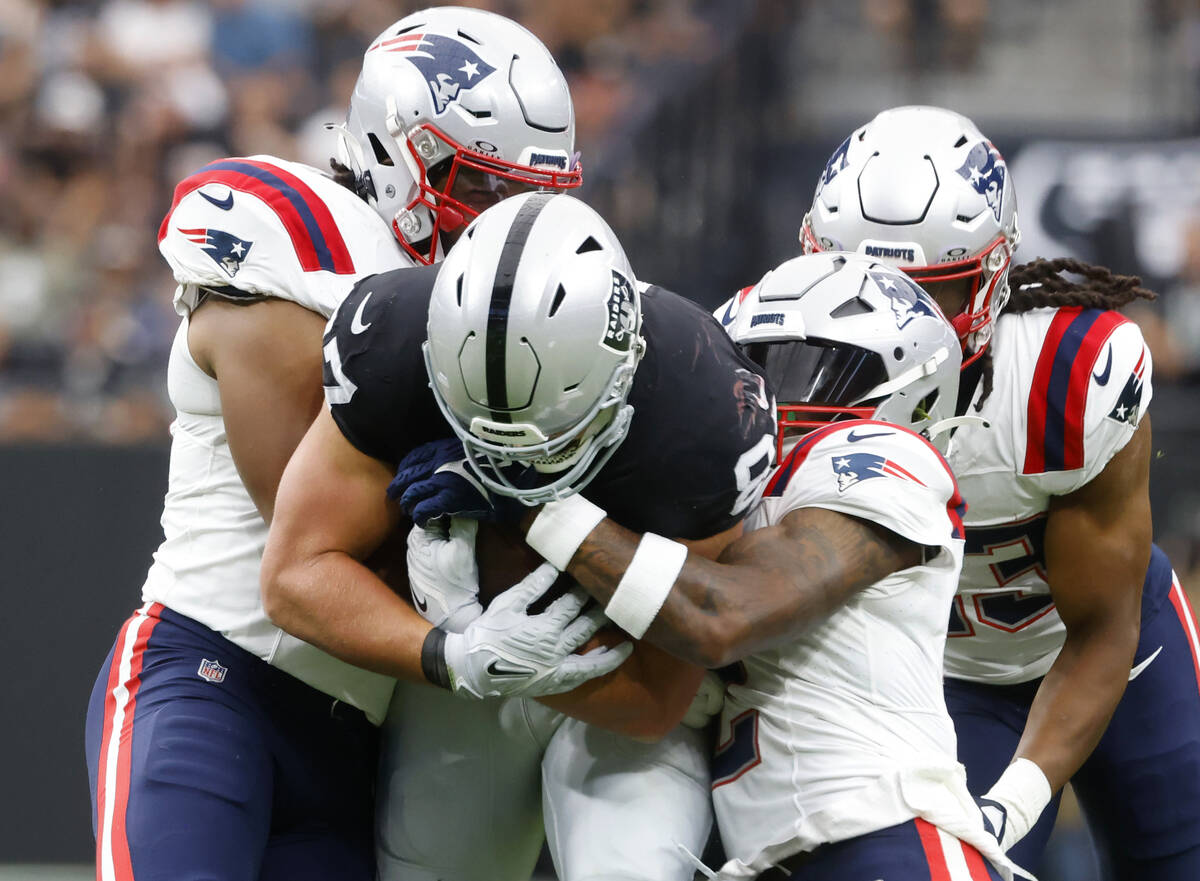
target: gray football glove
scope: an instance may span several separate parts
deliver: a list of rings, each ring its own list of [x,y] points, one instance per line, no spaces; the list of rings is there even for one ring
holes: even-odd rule
[[[478,598],[479,587],[478,570],[475,555],[475,541],[478,521],[457,517],[450,520],[449,530],[416,526],[409,533],[407,545],[407,571],[414,606],[422,616],[436,627],[455,633],[462,633],[469,623],[480,616],[483,610]]]
[[[589,598],[578,586],[553,602],[541,614],[528,614],[528,607],[548,590],[560,573],[545,563],[521,581],[498,596],[481,616],[470,623],[462,634],[448,633],[435,629],[426,640],[422,655],[427,678],[465,697],[482,698],[520,695],[534,697],[569,691],[586,681],[611,672],[627,658],[633,647],[628,640],[616,646],[596,648],[583,655],[574,654],[607,620],[598,606],[580,614]]]

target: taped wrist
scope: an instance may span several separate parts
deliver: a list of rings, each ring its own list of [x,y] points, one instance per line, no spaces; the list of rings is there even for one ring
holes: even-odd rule
[[[1007,812],[1006,826],[1001,837],[1001,846],[1006,850],[1023,838],[1035,824],[1052,797],[1050,782],[1036,763],[1026,758],[1017,758],[1005,771],[984,797],[1003,805]]]
[[[561,572],[566,570],[573,556],[592,531],[606,516],[606,512],[580,495],[576,494],[567,498],[545,504],[532,523],[526,535],[526,543]]]
[[[661,608],[684,564],[687,554],[687,546],[652,533],[646,533],[642,538],[634,555],[605,609],[605,615],[632,636],[641,639]]]
[[[445,657],[445,644],[448,633],[436,627],[429,631],[424,640],[421,651],[421,668],[426,679],[432,684],[452,691],[452,685]]]

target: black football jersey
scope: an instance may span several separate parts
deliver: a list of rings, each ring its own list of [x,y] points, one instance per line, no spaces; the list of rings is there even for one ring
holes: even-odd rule
[[[653,286],[641,296],[646,353],[637,368],[628,401],[635,409],[628,435],[583,493],[628,529],[687,539],[705,538],[736,525],[758,498],[774,456],[774,401],[757,366],[742,354],[710,314],[681,296]],[[335,421],[349,441],[363,453],[395,465],[419,444],[450,435],[430,389],[421,347],[425,339],[427,308],[438,267],[417,267],[371,276],[360,281],[329,322],[324,339],[326,395]]]

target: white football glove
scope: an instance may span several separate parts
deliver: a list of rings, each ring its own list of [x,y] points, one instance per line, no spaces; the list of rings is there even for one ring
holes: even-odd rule
[[[448,534],[445,529],[413,527],[408,536],[407,549],[407,566],[410,589],[415,608],[431,624],[449,632],[460,633],[484,611],[478,597],[479,588],[478,569],[475,556],[475,543],[478,521],[465,518],[451,518]]]
[[[726,683],[714,672],[706,671],[691,704],[682,719],[682,724],[695,729],[705,728],[713,717],[721,713],[725,701]]]
[[[521,581],[498,596],[481,616],[472,621],[461,634],[444,634],[436,628],[424,644],[423,659],[427,677],[450,688],[460,696],[482,698],[520,695],[533,697],[569,691],[586,681],[611,672],[627,658],[634,646],[627,641],[616,646],[596,648],[583,655],[572,654],[606,622],[602,609],[596,606],[580,614],[589,597],[578,586],[553,602],[541,614],[529,615],[527,607],[548,590],[560,573],[545,563]],[[442,672],[430,675],[429,654],[441,659]]]

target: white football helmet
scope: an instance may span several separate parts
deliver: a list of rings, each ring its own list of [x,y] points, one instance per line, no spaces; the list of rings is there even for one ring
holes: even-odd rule
[[[391,25],[369,46],[351,99],[346,125],[339,127],[339,160],[355,174],[359,191],[390,225],[408,254],[427,265],[441,258],[440,232],[457,229],[498,198],[528,189],[564,189],[580,185],[582,172],[574,152],[574,114],[566,80],[546,48],[532,33],[508,19],[485,10],[443,6],[416,12]],[[448,196],[457,178],[465,174],[483,175],[479,200],[474,205]]]
[[[448,253],[435,282],[429,310],[425,360],[435,399],[466,450],[469,466],[489,489],[533,505],[568,496],[587,484],[626,436],[634,409],[626,401],[642,352],[640,296],[637,283],[620,243],[603,219],[585,204],[565,194],[533,193],[511,197],[479,214]]]
[[[763,368],[777,398],[778,452],[781,460],[787,445],[806,432],[838,420],[850,418],[876,419],[908,427],[937,443],[937,424],[954,416],[962,354],[954,331],[932,299],[905,273],[872,258],[848,252],[825,252],[790,259],[765,275],[755,286],[745,289],[715,313],[735,341]]]
[[[921,284],[969,278],[963,310],[951,318],[966,356],[964,366],[982,354],[990,340],[994,322],[1009,298],[1008,267],[1019,240],[1015,192],[1004,158],[967,117],[937,107],[909,106],[884,111],[848,137],[828,160],[799,235],[806,253],[829,250],[852,250],[901,268]]]

